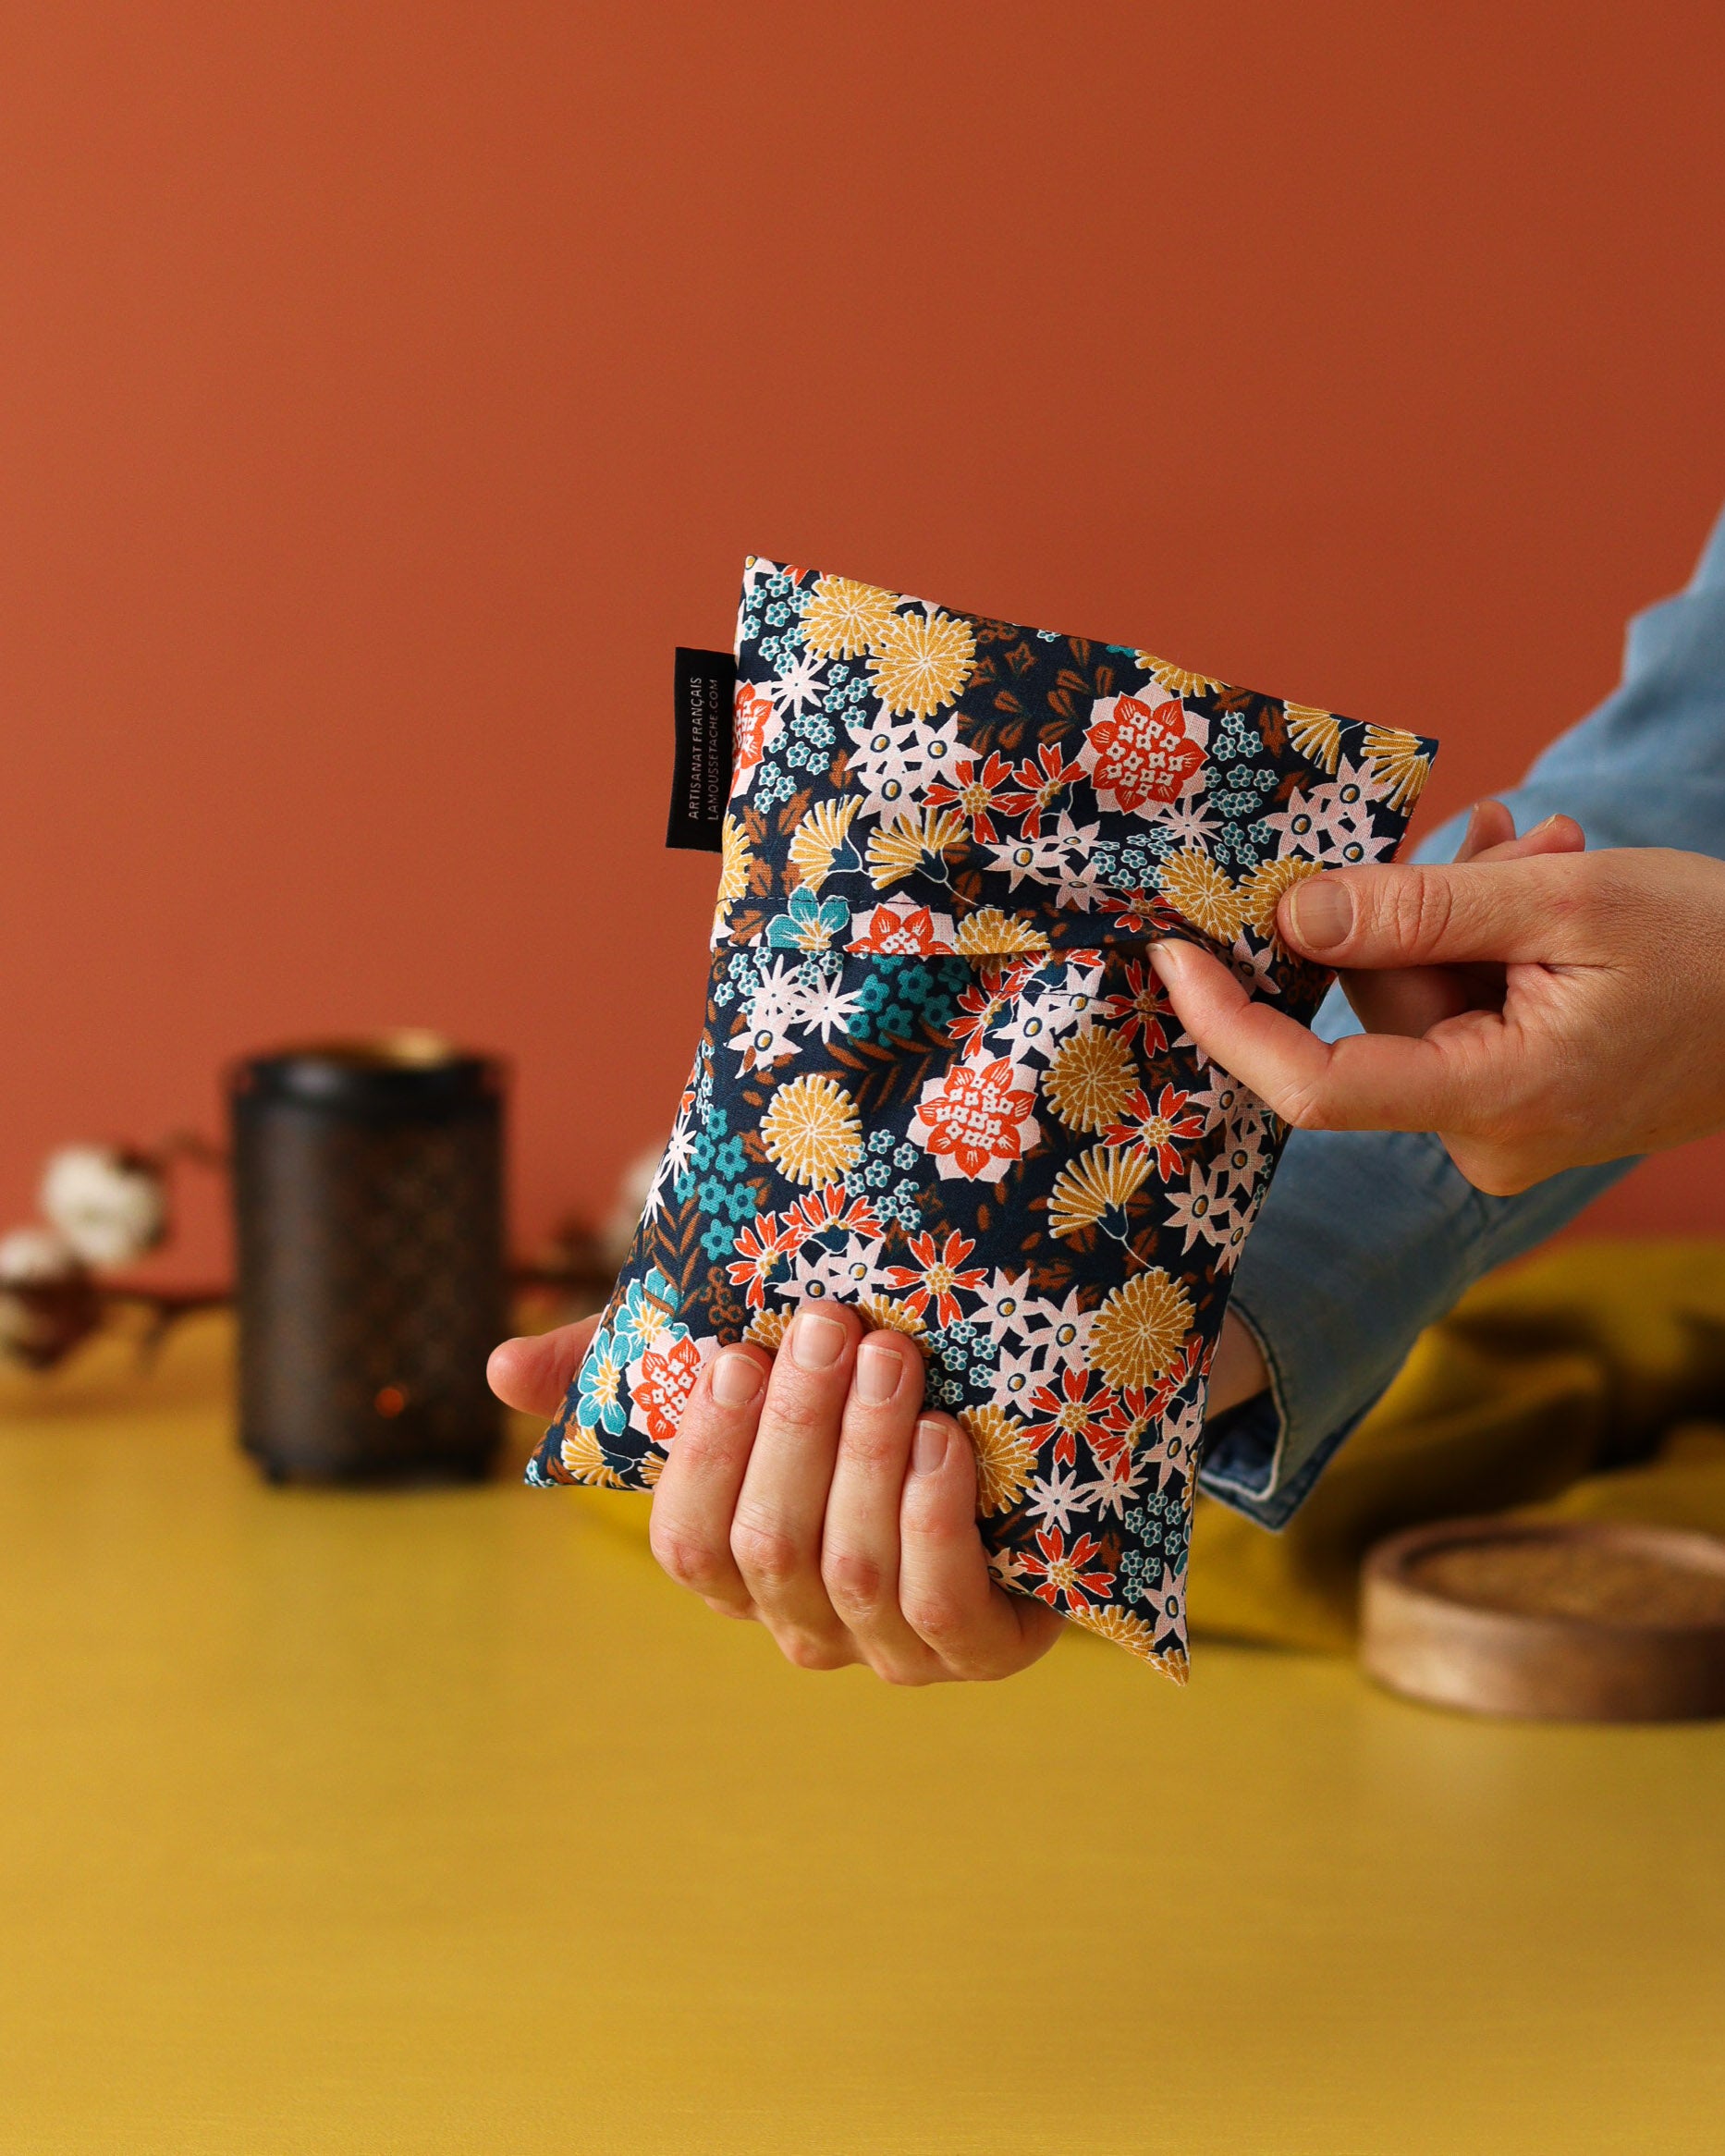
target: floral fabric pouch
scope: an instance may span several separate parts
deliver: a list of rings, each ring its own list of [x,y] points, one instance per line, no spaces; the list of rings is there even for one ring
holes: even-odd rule
[[[1181,1679],[1186,1670],[1185,1567],[1207,1377],[1236,1263],[1286,1134],[1264,1104],[1204,1059],[1159,996],[1145,941],[1172,932],[1221,956],[1253,991],[1309,1022],[1330,980],[1278,943],[1275,905],[1290,883],[1322,867],[1387,859],[1400,842],[1435,753],[1430,741],[1236,688],[1142,651],[960,614],[849,580],[751,559],[738,626],[733,757],[703,1033],[634,1246],[574,1384],[528,1470],[530,1481],[651,1488],[702,1365],[722,1341],[777,1342],[800,1303],[836,1296],[914,1338],[924,1354],[926,1399],[957,1415],[976,1451],[981,1529],[997,1576]]]

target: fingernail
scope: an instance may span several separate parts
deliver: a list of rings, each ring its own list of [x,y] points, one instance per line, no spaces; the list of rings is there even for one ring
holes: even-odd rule
[[[1322,875],[1300,882],[1291,890],[1284,902],[1289,906],[1295,936],[1302,946],[1322,951],[1346,940],[1353,923],[1353,902],[1347,886]]]
[[[944,1463],[948,1442],[948,1433],[945,1425],[934,1418],[923,1418],[915,1426],[912,1452],[912,1465],[914,1473],[925,1475],[936,1472]]]
[[[1174,940],[1163,940],[1153,943],[1149,948],[1149,957],[1159,976],[1166,981],[1177,978],[1184,964],[1189,948]]]
[[[762,1389],[762,1373],[753,1356],[741,1350],[728,1349],[720,1352],[715,1362],[711,1382],[712,1396],[719,1404],[728,1407],[740,1407],[750,1403]]]
[[[888,1348],[865,1343],[859,1351],[856,1368],[855,1388],[858,1397],[867,1404],[884,1404],[892,1399],[898,1389],[903,1366],[900,1357]]]
[[[790,1329],[791,1357],[798,1367],[810,1372],[829,1369],[839,1358],[845,1346],[846,1331],[840,1320],[817,1313],[805,1312],[798,1317]]]

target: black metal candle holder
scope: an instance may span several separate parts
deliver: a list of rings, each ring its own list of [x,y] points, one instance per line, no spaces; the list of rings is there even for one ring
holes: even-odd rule
[[[493,1060],[455,1051],[431,1035],[402,1034],[375,1040],[306,1046],[246,1060],[229,1079],[238,1245],[241,1441],[273,1480],[358,1481],[428,1477],[478,1479],[491,1469],[502,1434],[501,1409],[484,1383],[486,1355],[508,1328],[502,1165],[503,1071]]]

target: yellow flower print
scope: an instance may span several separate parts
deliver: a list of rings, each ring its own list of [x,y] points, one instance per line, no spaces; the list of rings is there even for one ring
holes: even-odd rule
[[[970,677],[974,662],[974,642],[969,623],[930,606],[922,612],[895,613],[885,626],[868,662],[875,688],[888,713],[895,716],[912,715],[925,719],[957,698]]]
[[[1019,1424],[1003,1410],[991,1404],[960,1412],[958,1419],[975,1453],[979,1511],[989,1513],[1005,1511],[1023,1494],[1036,1465],[1036,1452]]]
[[[859,1112],[850,1096],[828,1077],[804,1075],[778,1087],[759,1125],[766,1154],[790,1181],[804,1184],[822,1184],[839,1180],[862,1152]]]
[[[1410,808],[1419,799],[1430,772],[1430,756],[1423,751],[1419,737],[1401,730],[1370,725],[1365,731],[1365,752],[1375,777],[1390,782],[1389,806],[1399,811]]]
[[[923,1316],[900,1299],[879,1295],[862,1298],[856,1307],[870,1330],[893,1329],[918,1341],[924,1353],[928,1352],[925,1337],[926,1326]]]
[[[817,894],[861,805],[858,798],[823,801],[801,818],[789,843],[789,857],[807,888]]]
[[[1282,894],[1295,883],[1319,872],[1321,864],[1294,856],[1286,856],[1261,864],[1243,882],[1241,888],[1244,900],[1244,921],[1264,941],[1279,941],[1276,920],[1277,908]]]
[[[1340,723],[1330,712],[1291,701],[1284,704],[1290,740],[1297,752],[1330,776],[1337,771],[1340,753]]]
[[[597,1487],[618,1488],[625,1487],[622,1476],[611,1467],[606,1460],[597,1438],[592,1429],[572,1422],[563,1435],[560,1447],[561,1464],[579,1482]]]
[[[806,648],[819,658],[850,659],[879,648],[894,616],[897,594],[850,579],[821,576],[801,621]]]
[[[1090,1344],[1091,1359],[1113,1388],[1148,1387],[1176,1361],[1193,1321],[1193,1306],[1184,1288],[1157,1267],[1131,1279],[1107,1297],[1097,1315]]]
[[[1156,1629],[1148,1620],[1113,1605],[1080,1605],[1066,1611],[1071,1622],[1100,1639],[1120,1647],[1181,1685],[1188,1681],[1188,1656],[1178,1648],[1159,1653],[1155,1647]]]
[[[1213,859],[1197,848],[1186,847],[1162,863],[1156,873],[1156,885],[1166,900],[1204,933],[1221,942],[1230,942],[1239,934],[1244,913],[1244,897]]]
[[[1131,1048],[1116,1032],[1090,1026],[1065,1041],[1053,1056],[1044,1081],[1044,1092],[1061,1121],[1075,1130],[1095,1133],[1119,1121],[1138,1083]]]
[[[1122,1209],[1148,1177],[1152,1164],[1150,1157],[1140,1148],[1096,1146],[1086,1151],[1078,1161],[1061,1169],[1049,1199],[1050,1232],[1057,1237],[1070,1236],[1099,1222],[1109,1210]]]
[[[727,816],[722,828],[721,866],[716,910],[716,925],[723,926],[734,903],[746,893],[754,858],[742,826],[735,817]]]
[[[1213,692],[1230,685],[1217,678],[1181,668],[1147,652],[1139,651],[1134,654],[1138,664],[1164,689],[1174,697],[1196,696]]]
[[[1009,913],[997,907],[980,907],[958,926],[954,947],[960,955],[976,958],[1049,949],[1049,937],[1022,916]]]
[[[902,814],[871,832],[867,851],[867,865],[874,888],[884,890],[915,872],[925,855],[938,857],[964,836],[964,817],[957,810],[925,810]]]
[[[764,1346],[775,1352],[780,1346],[793,1313],[783,1309],[764,1310],[753,1318],[743,1336],[745,1341]]]

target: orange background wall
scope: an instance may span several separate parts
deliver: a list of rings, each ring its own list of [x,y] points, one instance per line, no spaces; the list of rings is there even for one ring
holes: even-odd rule
[[[415,1022],[498,1047],[516,1060],[517,1240],[571,1203],[603,1206],[621,1162],[664,1130],[696,1029],[712,860],[663,853],[670,646],[728,643],[740,557],[753,548],[1020,619],[1149,643],[1234,678],[1444,737],[1436,813],[1498,784],[1611,683],[1624,615],[1682,581],[1725,487],[1724,13],[1717,6],[1247,5],[726,6],[56,0],[0,17],[0,1225],[29,1211],[38,1159],[63,1138],[216,1125],[221,1060],[295,1034]],[[1594,1218],[1617,1228],[1725,1223],[1725,1148],[1714,1144],[1645,1170]],[[194,1272],[220,1262],[211,1216],[175,1260]]]

